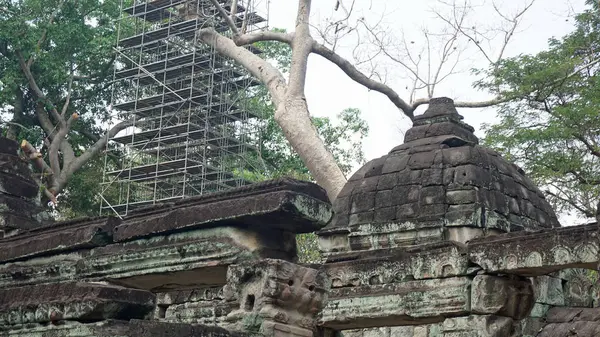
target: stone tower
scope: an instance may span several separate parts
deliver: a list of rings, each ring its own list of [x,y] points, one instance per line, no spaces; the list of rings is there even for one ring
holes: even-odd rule
[[[481,146],[471,127],[463,122],[450,98],[433,98],[427,111],[422,115],[416,117],[412,128],[406,132],[404,144],[393,148],[388,155],[370,161],[353,175],[340,193],[334,204],[335,215],[331,223],[319,233],[325,254],[337,252],[396,247],[446,240],[461,242],[491,234],[556,227],[560,226],[555,213],[540,191],[519,167],[506,161],[494,151]]]

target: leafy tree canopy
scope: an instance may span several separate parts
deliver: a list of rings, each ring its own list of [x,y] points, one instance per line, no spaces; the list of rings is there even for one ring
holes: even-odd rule
[[[509,159],[521,165],[543,190],[558,211],[575,211],[584,217],[593,217],[596,213],[596,204],[600,198],[600,173],[598,169],[600,162],[600,79],[598,72],[600,61],[600,19],[597,1],[588,1],[586,10],[575,17],[576,27],[574,31],[560,39],[550,39],[548,50],[532,55],[521,55],[501,61],[488,71],[488,77],[476,85],[503,97],[508,102],[501,105],[498,112],[499,122],[492,125],[488,124],[484,126],[486,133],[485,144],[496,149]]]

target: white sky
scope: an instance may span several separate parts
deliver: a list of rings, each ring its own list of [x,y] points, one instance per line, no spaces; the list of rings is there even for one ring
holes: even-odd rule
[[[307,77],[306,95],[311,113],[316,116],[326,116],[333,117],[346,107],[359,108],[370,127],[370,133],[364,144],[365,153],[368,160],[384,155],[395,146],[403,142],[403,132],[410,128],[410,121],[382,94],[368,90],[350,79],[334,65],[317,55],[312,55],[309,59],[309,69]],[[573,30],[572,20],[566,21],[568,14],[574,9],[579,12],[584,6],[584,0],[537,0],[527,13],[517,35],[509,46],[505,55],[512,56],[522,53],[535,53],[546,48],[549,37],[560,37]],[[417,34],[420,26],[435,26],[430,10],[436,0],[409,1],[394,0],[356,0],[355,8],[366,17],[376,18],[385,13],[384,22],[392,33],[398,34],[403,30],[406,36],[419,38]],[[471,85],[476,78],[467,73],[450,77],[436,92],[435,96],[447,96],[457,100],[480,100],[491,97],[485,93],[476,91]],[[297,1],[283,0],[272,0],[270,4],[269,23],[271,27],[284,28],[290,31],[294,30]],[[459,109],[466,122],[474,127],[478,136],[482,136],[479,126],[483,122],[491,122],[495,116],[494,108],[488,109]],[[331,13],[336,0],[314,0],[312,11],[312,25],[318,24]],[[491,14],[491,1],[487,1],[483,6],[476,9],[477,21],[483,23],[497,21],[498,17]],[[406,80],[396,76],[387,80],[387,84],[396,90],[401,95],[408,98],[408,92],[399,90],[411,84]],[[476,58],[463,66],[469,67],[473,64],[482,64],[482,56],[473,52]],[[511,0],[506,2],[520,9],[526,3],[522,0]],[[348,55],[350,48],[337,50],[343,55]],[[345,45],[353,45],[351,41]]]

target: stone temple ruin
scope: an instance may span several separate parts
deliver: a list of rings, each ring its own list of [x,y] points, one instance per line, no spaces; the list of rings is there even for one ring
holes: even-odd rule
[[[562,228],[543,195],[518,167],[505,161],[495,152],[480,146],[470,126],[464,124],[449,98],[436,99],[406,134],[405,143],[384,156],[370,162],[352,176],[332,206],[323,190],[312,183],[281,179],[141,209],[121,219],[104,217],[48,224],[35,200],[30,175],[17,156],[16,145],[4,139],[0,143],[3,161],[0,177],[2,204],[0,251],[0,336],[264,336],[427,337],[600,336],[600,315],[597,280],[599,231],[597,223]],[[297,260],[295,234],[317,231],[324,260],[322,264],[300,264]]]

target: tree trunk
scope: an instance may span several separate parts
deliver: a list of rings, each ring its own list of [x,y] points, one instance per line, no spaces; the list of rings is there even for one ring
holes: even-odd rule
[[[318,184],[326,190],[329,198],[333,202],[343,187],[346,182],[346,178],[332,155],[325,146],[323,141],[319,138],[318,133],[311,121],[307,105],[305,99],[295,99],[287,102],[275,112],[275,119],[282,129],[291,146],[302,159],[304,163]]]

